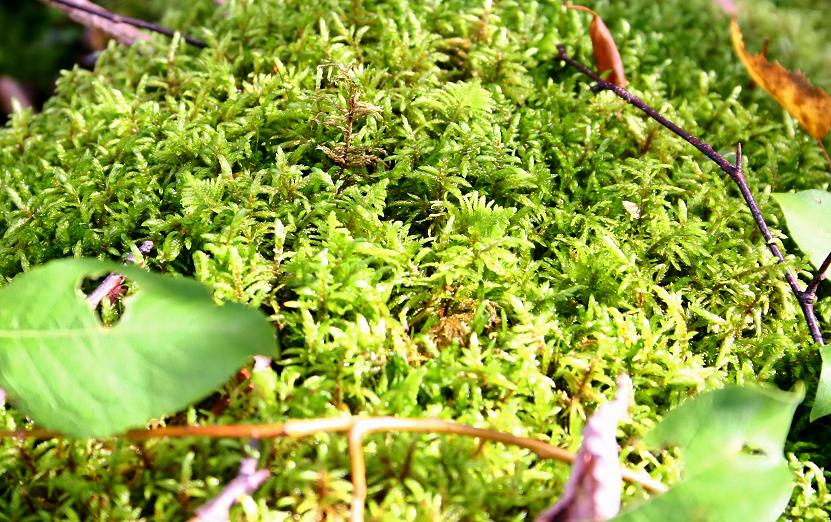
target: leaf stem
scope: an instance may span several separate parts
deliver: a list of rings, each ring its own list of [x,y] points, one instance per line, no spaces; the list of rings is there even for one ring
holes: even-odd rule
[[[568,55],[564,45],[558,43],[557,48],[562,60],[596,82],[592,89],[593,93],[608,89],[625,101],[641,110],[653,119],[692,145],[720,167],[735,182],[771,252],[781,264],[785,264],[785,258],[770,230],[758,205],[748,185],[743,172],[741,143],[737,147],[737,164],[733,165],[706,143],[691,134],[659,113],[645,102],[625,89],[602,79],[598,74]],[[814,342],[820,345],[825,345],[813,305],[814,296],[801,289],[797,277],[791,269],[786,267],[785,278],[793,293],[799,303]]]

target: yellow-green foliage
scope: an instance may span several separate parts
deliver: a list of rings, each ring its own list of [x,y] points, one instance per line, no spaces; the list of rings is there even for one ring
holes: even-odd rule
[[[210,400],[178,419],[208,423],[261,422],[342,414],[436,416],[536,437],[574,449],[586,416],[604,399],[621,371],[633,376],[637,403],[621,431],[624,460],[664,481],[676,480],[679,463],[669,454],[649,454],[634,442],[663,414],[696,392],[734,382],[772,382],[786,389],[800,379],[815,387],[819,361],[795,301],[732,184],[714,165],[610,93],[593,94],[585,79],[555,59],[558,42],[590,61],[587,19],[552,2],[527,0],[340,1],[229,0],[223,8],[204,0],[174,3],[164,22],[211,43],[202,51],[159,37],[131,48],[110,46],[93,71],[68,70],[42,114],[19,113],[0,134],[0,279],[53,258],[82,255],[116,259],[147,238],[159,247],[147,262],[153,270],[193,275],[214,289],[216,297],[266,309],[278,330],[276,398],[231,391],[231,406],[218,418],[209,413]],[[592,2],[616,36],[634,92],[725,154],[743,141],[751,185],[773,226],[782,228],[770,191],[828,187],[827,169],[815,144],[765,94],[752,89],[729,44],[726,17],[707,0]],[[0,441],[0,519],[182,520],[235,473],[242,444],[233,441],[73,442]],[[539,460],[525,451],[458,438],[402,435],[374,435],[367,444],[371,520],[527,520],[558,496],[569,468]],[[268,516],[295,512],[304,520],[345,517],[350,492],[344,439],[322,435],[311,441],[274,441],[263,448],[273,476],[246,507]],[[831,11],[807,1],[788,9],[758,2],[746,21],[761,29],[782,18],[786,32],[771,44],[828,88],[828,30],[809,26]],[[806,409],[798,412],[788,451],[800,481],[788,513],[795,518],[828,518],[830,503],[825,487],[827,421],[808,425]],[[11,408],[0,414],[7,429],[26,422]],[[828,325],[827,298],[819,304]],[[628,485],[628,500],[642,495]]]

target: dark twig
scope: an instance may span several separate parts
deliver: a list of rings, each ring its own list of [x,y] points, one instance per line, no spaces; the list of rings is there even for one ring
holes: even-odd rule
[[[171,37],[176,33],[172,30],[156,24],[132,17],[119,15],[98,6],[94,7],[87,5],[79,4],[71,0],[48,0],[49,3],[58,4],[70,9],[74,9],[85,13],[103,18],[115,23],[121,23],[144,29]],[[201,48],[207,47],[207,43],[184,34],[182,34],[182,38],[188,43],[194,46]]]
[[[821,282],[825,279],[827,271],[831,265],[831,253],[830,251],[818,269],[811,281],[806,288],[804,292],[806,296],[809,296],[815,300],[816,292]]]
[[[641,110],[653,119],[692,145],[720,167],[737,185],[769,249],[779,262],[784,264],[786,260],[770,230],[756,201],[750,190],[743,172],[741,143],[737,147],[737,163],[733,165],[706,143],[697,138],[660,114],[641,99],[623,88],[602,79],[599,75],[568,55],[564,45],[558,43],[557,48],[561,59],[597,83],[591,88],[595,92],[609,90],[625,101]],[[816,288],[813,280],[806,290],[802,290],[795,274],[790,268],[786,268],[785,278],[800,305],[814,343],[825,345],[813,306]],[[830,260],[826,259],[825,268],[820,270],[820,274],[824,273]]]
[[[728,173],[737,185],[750,210],[752,215],[772,254],[778,259],[779,263],[785,264],[785,257],[776,243],[759,207],[750,190],[743,172],[743,163],[742,146],[738,143],[736,165],[734,173]],[[785,278],[798,302],[805,318],[812,338],[817,344],[824,345],[824,341],[814,309],[812,297],[807,296],[800,286],[796,276],[790,268],[786,268]]]
[[[111,273],[85,298],[91,308],[96,308],[101,301],[107,296],[112,294],[124,281],[123,276],[115,273]],[[145,241],[139,246],[138,250],[142,255],[146,255],[152,250],[154,245],[152,241]],[[133,264],[137,261],[134,255],[130,253],[125,260],[125,264]]]

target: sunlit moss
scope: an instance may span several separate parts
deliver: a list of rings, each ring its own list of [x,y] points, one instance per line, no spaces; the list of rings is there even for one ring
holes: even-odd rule
[[[205,0],[168,14],[167,22],[211,43],[204,51],[158,37],[132,48],[110,47],[94,71],[67,71],[42,115],[20,114],[0,134],[0,278],[50,259],[74,255],[118,258],[143,239],[158,245],[148,264],[154,270],[192,275],[212,287],[218,300],[236,300],[266,309],[281,334],[274,355],[279,371],[275,398],[260,399],[230,385],[232,404],[216,419],[208,401],[188,415],[204,422],[262,422],[341,413],[437,416],[546,439],[575,448],[586,416],[607,396],[619,372],[631,374],[638,401],[621,433],[627,462],[669,482],[677,477],[679,462],[670,455],[646,453],[633,440],[689,395],[730,382],[772,382],[787,389],[800,379],[815,387],[819,364],[797,305],[731,182],[692,149],[607,92],[595,96],[584,79],[554,58],[559,41],[589,61],[588,20],[553,3],[528,0],[423,2],[289,2],[229,1],[222,9]],[[763,93],[748,89],[748,78],[731,53],[726,18],[707,0],[656,2],[594,2],[618,40],[633,91],[726,154],[743,141],[753,190],[774,226],[781,226],[769,192],[828,186],[827,168],[814,142]],[[152,441],[137,449],[128,443],[2,442],[0,457],[7,488],[0,490],[0,511],[18,519],[43,519],[45,513],[83,519],[182,519],[232,475],[241,455],[239,442]],[[559,494],[568,468],[539,460],[524,451],[448,437],[377,435],[368,442],[369,514],[380,520],[527,520]],[[344,518],[350,490],[344,439],[323,435],[315,440],[267,443],[265,461],[275,473],[255,498],[262,513],[297,513],[305,520]],[[790,447],[801,479],[791,509],[825,517],[830,503],[815,465],[827,466],[823,422],[810,425],[800,409]],[[818,64],[817,49],[794,47],[792,60]],[[828,37],[814,28],[796,36],[810,42]],[[23,421],[10,409],[2,417],[8,426]],[[768,5],[755,19],[780,13]],[[795,7],[788,17],[814,16]],[[628,486],[629,499],[642,494]]]

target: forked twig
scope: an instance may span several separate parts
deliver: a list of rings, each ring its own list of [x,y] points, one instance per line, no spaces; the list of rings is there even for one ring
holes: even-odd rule
[[[536,454],[539,458],[557,460],[571,464],[576,459],[574,453],[538,440],[438,419],[423,418],[371,417],[345,417],[289,420],[285,422],[256,425],[192,426],[161,427],[148,430],[132,430],[124,434],[125,438],[136,441],[157,438],[203,437],[210,438],[243,438],[260,439],[285,437],[290,438],[301,438],[323,433],[347,433],[352,470],[353,498],[351,509],[354,522],[362,521],[367,491],[365,471],[366,467],[362,444],[363,438],[368,434],[379,432],[406,432],[460,435],[525,448]],[[663,493],[668,487],[644,474],[622,468],[622,478],[652,493]],[[59,433],[43,430],[0,431],[0,437],[59,438]]]
[[[786,260],[770,230],[744,176],[742,164],[742,146],[738,143],[736,165],[732,164],[714,150],[712,146],[694,136],[666,118],[642,100],[625,89],[602,79],[598,74],[567,54],[564,44],[558,44],[557,48],[561,59],[597,83],[591,88],[595,92],[609,90],[628,103],[636,107],[653,119],[692,145],[720,167],[735,182],[772,254],[777,258],[778,262],[784,264]],[[825,345],[814,308],[815,292],[830,261],[826,258],[826,262],[805,290],[801,289],[797,277],[791,269],[786,267],[785,278],[800,306],[814,342],[820,345]]]
[[[811,281],[806,288],[804,292],[806,296],[809,296],[813,301],[815,298],[817,289],[822,281],[826,278],[826,274],[831,264],[831,253],[830,251],[818,269]]]

